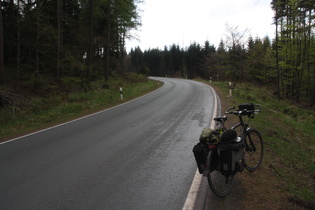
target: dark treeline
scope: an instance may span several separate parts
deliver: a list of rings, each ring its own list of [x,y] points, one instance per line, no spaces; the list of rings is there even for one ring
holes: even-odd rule
[[[33,91],[45,92],[63,85],[67,77],[78,77],[81,84],[85,87],[89,81],[102,78],[106,87],[110,75],[114,72],[123,72],[129,63],[127,70],[149,75],[185,77],[192,78],[200,77],[206,79],[240,82],[249,82],[258,83],[272,87],[279,98],[288,98],[295,101],[309,101],[311,105],[315,105],[315,0],[271,0],[271,6],[274,11],[275,38],[270,38],[251,37],[244,41],[245,32],[239,32],[237,28],[227,26],[228,38],[220,42],[219,46],[215,47],[208,41],[202,44],[194,43],[184,49],[177,45],[168,46],[163,49],[152,49],[143,51],[139,48],[134,49],[126,57],[125,41],[130,35],[128,31],[140,25],[139,11],[137,6],[140,0],[0,0],[0,85],[10,85],[17,89],[33,87]]]
[[[280,98],[287,98],[297,102],[306,101],[313,105],[315,104],[315,33],[314,29],[315,23],[315,0],[273,0],[270,5],[274,11],[274,20],[276,37],[272,40],[267,37],[262,38],[256,37],[250,37],[243,42],[246,31],[240,32],[237,27],[231,27],[227,25],[227,40],[222,40],[217,48],[216,48],[207,41],[203,44],[193,43],[188,47],[184,49],[176,45],[164,48],[164,50],[156,49],[150,49],[143,52],[139,47],[131,50],[131,69],[140,73],[144,73],[156,76],[188,77],[192,79],[198,77],[209,80],[211,76],[212,80],[259,83],[274,89],[274,93]]]
[[[27,82],[29,87],[32,82],[35,90],[47,88],[49,82],[62,84],[64,78],[68,76],[77,76],[81,82],[87,83],[96,78],[103,78],[106,85],[111,71],[123,71],[123,59],[126,55],[125,44],[125,39],[129,37],[128,30],[137,28],[140,24],[139,12],[137,6],[140,0],[2,0],[0,3],[0,61],[0,85],[9,84],[14,84],[15,87],[23,87]]]
[[[270,40],[267,36],[263,39],[250,37],[246,45],[235,44],[230,46],[221,40],[218,49],[208,41],[201,45],[194,42],[184,49],[175,44],[162,50],[158,49],[151,49],[143,51],[138,47],[130,51],[131,61],[131,70],[139,73],[157,76],[161,76],[180,77],[192,79],[199,77],[208,80],[211,78],[213,80],[240,82],[247,81],[263,83],[268,82],[275,85],[276,79],[275,68],[270,67],[275,61],[272,49],[272,45]]]

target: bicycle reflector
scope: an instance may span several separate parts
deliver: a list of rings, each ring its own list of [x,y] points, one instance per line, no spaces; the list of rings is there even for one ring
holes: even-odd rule
[[[208,147],[208,149],[216,149],[216,144],[209,144]]]

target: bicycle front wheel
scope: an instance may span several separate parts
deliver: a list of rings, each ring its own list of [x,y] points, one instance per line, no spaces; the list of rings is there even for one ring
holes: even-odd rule
[[[234,175],[224,176],[219,170],[219,162],[218,155],[216,150],[213,150],[209,152],[207,160],[207,164],[209,168],[209,170],[207,176],[210,187],[214,194],[220,197],[224,197],[225,196],[230,192],[232,184],[234,179]]]
[[[245,146],[244,165],[247,170],[251,171],[251,172],[256,170],[260,165],[262,161],[263,157],[263,141],[261,136],[259,132],[255,129],[249,129],[246,133],[246,144]]]

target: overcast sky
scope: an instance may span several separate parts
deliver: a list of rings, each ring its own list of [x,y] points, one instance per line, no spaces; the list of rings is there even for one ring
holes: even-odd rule
[[[131,48],[138,46],[143,50],[151,48],[158,48],[162,49],[173,44],[177,44],[181,47],[188,47],[193,41],[203,45],[206,40],[217,47],[221,39],[225,40],[227,35],[226,24],[233,26],[239,26],[239,31],[243,31],[248,28],[249,29],[248,36],[264,38],[267,34],[272,39],[274,36],[275,27],[272,23],[274,14],[270,6],[271,0],[147,0],[140,6],[143,11],[141,14],[142,26],[136,31],[130,31],[131,34],[137,36],[139,40],[127,40],[126,45],[128,53]]]

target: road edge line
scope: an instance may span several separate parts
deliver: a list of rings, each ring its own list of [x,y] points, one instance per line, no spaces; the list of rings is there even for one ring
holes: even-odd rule
[[[201,184],[202,178],[203,176],[199,174],[198,170],[196,170],[195,177],[194,175],[193,181],[187,196],[183,207],[182,210],[193,210],[195,206],[195,204],[197,197],[198,192]],[[214,111],[211,120],[210,127],[212,129],[216,128],[215,127],[215,121],[213,120],[212,119],[216,117],[217,117],[217,97],[218,97],[214,89],[209,85],[208,86],[211,90],[213,92],[214,98]]]
[[[0,142],[0,146],[1,145],[15,141],[30,136],[49,130],[71,123],[77,121],[93,116],[110,110],[124,105],[132,102],[136,100],[154,93],[155,92],[159,90],[163,87],[164,87],[166,83],[164,81],[164,84],[160,87],[157,89],[139,97],[133,99],[109,108],[96,112],[82,117],[72,120],[50,127],[34,132],[24,135],[11,139],[10,139],[6,141]]]

